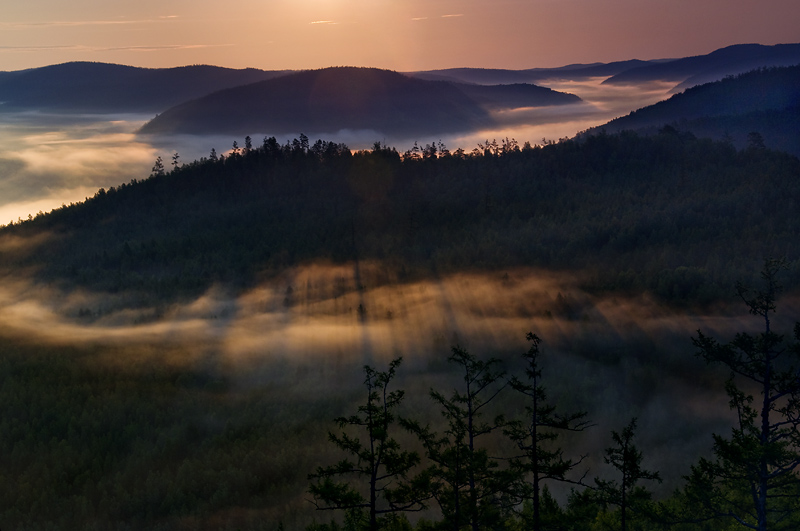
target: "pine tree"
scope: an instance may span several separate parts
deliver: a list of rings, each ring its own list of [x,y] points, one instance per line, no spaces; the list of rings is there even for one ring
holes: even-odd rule
[[[424,507],[423,498],[420,494],[428,491],[424,477],[409,478],[410,471],[421,461],[417,453],[403,450],[395,439],[390,436],[390,429],[395,420],[394,411],[404,399],[403,390],[389,391],[389,386],[403,358],[397,358],[391,362],[388,371],[380,372],[369,366],[364,366],[365,379],[364,384],[367,390],[366,402],[358,408],[358,414],[347,417],[340,417],[334,420],[343,431],[339,434],[329,433],[330,441],[349,456],[332,466],[319,468],[308,478],[313,481],[309,489],[316,507],[321,510],[344,510],[349,518],[359,519],[365,510],[366,528],[372,531],[380,529],[384,519],[408,510],[420,510]],[[352,435],[351,427],[367,437],[363,440],[357,435]]]
[[[646,470],[641,467],[642,454],[633,443],[637,421],[634,417],[627,426],[619,433],[612,430],[612,439],[616,445],[605,450],[604,462],[617,470],[621,476],[621,481],[595,479],[599,501],[605,505],[614,505],[620,508],[620,517],[621,531],[626,531],[630,513],[636,510],[651,499],[651,493],[643,487],[637,485],[640,480],[654,480],[660,483],[661,479],[659,473]]]
[[[431,399],[439,406],[447,427],[442,436],[435,433],[428,427],[421,427],[418,423],[405,420],[404,425],[411,431],[417,434],[426,450],[426,455],[434,464],[427,470],[432,479],[431,494],[441,508],[443,519],[442,528],[457,530],[467,526],[474,531],[488,528],[499,522],[505,503],[505,492],[514,482],[514,471],[507,469],[501,470],[497,459],[492,458],[485,449],[479,446],[480,439],[505,425],[503,416],[497,416],[490,422],[485,422],[481,419],[487,407],[505,387],[504,372],[499,369],[499,360],[493,359],[484,362],[479,360],[459,346],[454,346],[449,361],[457,366],[463,377],[463,384],[448,397],[432,389],[430,393]]]
[[[686,491],[688,499],[703,508],[707,517],[728,517],[746,528],[762,531],[769,529],[796,529],[799,509],[797,468],[800,463],[800,323],[796,323],[794,329],[795,342],[787,345],[784,337],[772,331],[770,316],[775,312],[777,296],[781,289],[777,276],[786,263],[782,260],[767,259],[761,274],[763,289],[754,292],[741,285],[736,286],[739,296],[747,306],[750,314],[763,320],[763,332],[756,334],[740,333],[729,343],[721,344],[699,331],[693,342],[700,356],[708,362],[721,364],[731,372],[725,388],[730,399],[729,406],[736,412],[737,420],[729,438],[714,434],[713,459],[702,459],[692,469]],[[748,392],[757,389],[761,397],[757,399]]]
[[[506,434],[517,446],[522,453],[512,460],[512,466],[520,472],[521,477],[527,479],[520,492],[521,498],[531,503],[530,519],[533,531],[541,529],[541,493],[545,480],[554,480],[582,484],[583,477],[575,479],[568,479],[567,474],[579,465],[585,456],[579,457],[575,460],[565,458],[562,449],[553,445],[563,431],[582,431],[591,425],[586,419],[586,412],[575,412],[562,415],[548,400],[545,388],[542,384],[542,372],[539,363],[541,353],[539,347],[541,339],[530,331],[526,337],[532,343],[529,349],[523,356],[526,363],[525,373],[527,377],[527,382],[512,377],[510,386],[527,398],[525,422],[517,421],[509,423],[504,430]]]

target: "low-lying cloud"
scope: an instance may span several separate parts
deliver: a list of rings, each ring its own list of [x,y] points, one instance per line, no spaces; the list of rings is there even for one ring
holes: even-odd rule
[[[360,381],[360,364],[384,367],[390,358],[404,356],[403,376],[397,384],[414,390],[417,400],[424,401],[426,387],[451,377],[446,361],[451,346],[459,344],[480,358],[499,357],[511,372],[521,372],[519,356],[528,348],[524,335],[530,330],[543,338],[543,365],[550,396],[568,408],[585,408],[600,427],[575,443],[574,450],[601,454],[610,429],[620,429],[633,416],[640,417],[642,447],[650,449],[650,461],[669,474],[673,486],[688,465],[687,457],[709,451],[710,431],[725,432],[730,419],[722,384],[725,375],[710,370],[694,357],[690,338],[699,329],[726,342],[738,330],[758,330],[759,323],[746,313],[691,314],[664,308],[648,298],[597,298],[580,291],[580,279],[572,275],[526,269],[510,270],[504,273],[462,274],[410,283],[391,282],[380,263],[360,264],[313,264],[286,271],[284,275],[237,296],[218,286],[194,300],[146,308],[136,303],[136,294],[101,295],[75,290],[66,292],[7,274],[0,283],[0,325],[3,335],[53,345],[141,348],[157,354],[152,363],[178,363],[225,368],[227,377],[247,388],[316,371],[315,380],[353,389]],[[46,243],[7,239],[0,242],[3,252],[24,252]],[[178,348],[191,353],[176,361],[167,354]],[[512,399],[504,407],[514,409]]]
[[[521,144],[528,140],[532,143],[574,136],[578,132],[664,98],[671,85],[659,84],[640,87],[602,85],[602,77],[581,81],[551,80],[539,83],[547,87],[576,94],[584,99],[584,103],[551,107],[511,109],[493,114],[496,126],[486,130],[414,138],[396,137],[372,130],[306,131],[244,131],[242,137],[181,135],[144,137],[135,133],[152,115],[75,115],[40,112],[3,112],[0,127],[0,225],[92,196],[101,187],[107,188],[148,176],[157,156],[168,162],[176,151],[183,163],[208,155],[213,147],[219,154],[227,151],[236,139],[241,146],[244,135],[250,135],[256,145],[265,136],[276,136],[282,144],[303,133],[310,137],[344,143],[353,149],[368,149],[378,140],[403,152],[417,142],[421,145],[440,141],[452,150],[459,148],[469,151],[485,140],[514,138]]]

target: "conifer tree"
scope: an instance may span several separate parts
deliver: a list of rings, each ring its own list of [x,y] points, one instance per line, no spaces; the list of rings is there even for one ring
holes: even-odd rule
[[[531,502],[531,524],[534,531],[541,529],[541,493],[545,480],[554,480],[582,484],[583,477],[575,479],[568,479],[567,474],[579,465],[586,456],[581,456],[574,460],[565,458],[562,449],[553,445],[563,431],[582,431],[591,425],[586,419],[586,412],[558,413],[556,406],[548,401],[546,390],[542,383],[542,372],[539,362],[541,353],[539,347],[541,339],[530,331],[526,337],[531,343],[529,350],[523,355],[526,364],[525,371],[527,382],[513,377],[510,382],[511,387],[526,397],[526,420],[508,423],[504,430],[506,434],[517,446],[522,453],[511,460],[512,466],[518,470],[524,482],[520,494],[523,499]]]
[[[380,530],[384,518],[407,510],[421,510],[424,506],[422,494],[429,490],[426,485],[421,485],[425,477],[409,478],[410,471],[420,462],[418,453],[402,450],[395,439],[389,435],[395,420],[394,411],[404,398],[404,390],[389,391],[389,386],[403,358],[397,358],[391,362],[388,371],[382,372],[364,365],[365,378],[364,382],[367,392],[366,402],[358,408],[358,413],[348,417],[340,417],[334,420],[343,431],[339,434],[329,433],[329,440],[348,456],[333,466],[319,467],[309,478],[312,482],[309,491],[314,498],[313,502],[319,510],[344,510],[349,518],[356,518],[366,510],[366,528],[370,531]]]
[[[724,517],[732,519],[744,527],[760,531],[779,529],[797,529],[797,516],[800,511],[797,470],[800,463],[800,322],[794,325],[794,343],[787,344],[784,337],[772,331],[771,314],[775,313],[777,296],[781,289],[777,275],[786,265],[784,260],[767,259],[761,274],[763,289],[754,291],[738,285],[738,294],[748,307],[749,313],[763,320],[763,331],[757,334],[740,333],[729,343],[721,344],[699,331],[693,342],[698,349],[698,355],[708,362],[721,364],[731,372],[725,387],[731,409],[735,411],[737,420],[729,438],[714,434],[713,459],[702,459],[692,469],[686,491],[689,500],[704,509],[707,517]],[[756,399],[750,391],[757,391],[760,397]]]
[[[646,470],[641,467],[642,454],[633,443],[637,421],[634,417],[627,426],[620,432],[612,431],[612,436],[615,446],[605,449],[604,463],[609,464],[617,470],[621,476],[620,481],[595,479],[598,497],[599,501],[605,505],[614,505],[620,508],[620,531],[626,531],[630,513],[636,510],[651,499],[651,493],[643,487],[637,485],[640,480],[654,480],[660,483],[661,479],[659,473]]]
[[[504,417],[498,416],[488,423],[482,420],[485,409],[505,387],[504,373],[499,367],[499,360],[480,361],[461,347],[454,345],[449,361],[457,366],[463,377],[463,385],[453,391],[449,397],[435,390],[430,391],[431,399],[439,406],[447,427],[441,436],[427,427],[422,427],[416,422],[404,420],[404,425],[419,436],[428,457],[434,464],[427,470],[432,479],[431,494],[441,508],[443,519],[442,528],[457,530],[467,527],[474,531],[488,528],[499,523],[506,501],[506,490],[515,483],[513,470],[499,468],[498,460],[491,457],[486,449],[479,445],[479,439],[504,426]]]

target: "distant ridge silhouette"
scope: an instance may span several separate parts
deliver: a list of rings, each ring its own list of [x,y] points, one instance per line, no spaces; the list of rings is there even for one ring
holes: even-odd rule
[[[693,87],[666,100],[638,110],[591,129],[585,135],[601,131],[613,133],[625,130],[632,130],[647,134],[656,132],[667,125],[703,137],[732,140],[737,147],[745,147],[749,133],[756,132],[762,135],[767,146],[800,156],[800,130],[797,126],[800,121],[800,65],[796,66],[760,69],[718,81]]]
[[[678,90],[682,90],[691,86],[721,79],[727,76],[743,73],[762,67],[800,65],[800,44],[781,44],[770,46],[755,44],[738,44],[716,50],[708,54],[683,58],[640,66],[626,70],[607,79],[604,83],[611,84],[639,84],[645,82],[666,80],[679,82]]]
[[[233,69],[204,65],[197,65],[163,69],[151,69],[104,63],[86,62],[71,62],[38,68],[11,72],[0,72],[0,110],[37,109],[65,112],[158,112],[176,104],[205,95],[214,91],[285,75],[289,71],[266,71],[254,69]]]
[[[540,87],[524,84],[488,87],[417,79],[393,71],[371,68],[335,67],[297,73],[240,87],[223,90],[169,109],[149,122],[141,129],[141,133],[227,133],[240,135],[258,133],[276,134],[294,132],[332,133],[343,129],[380,131],[387,134],[412,135],[467,131],[492,125],[491,109],[510,107],[556,105],[581,102],[579,97]]]

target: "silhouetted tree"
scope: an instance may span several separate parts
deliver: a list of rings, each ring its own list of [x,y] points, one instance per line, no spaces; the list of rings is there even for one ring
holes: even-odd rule
[[[761,274],[763,285],[761,290],[753,291],[739,284],[736,289],[752,315],[763,319],[763,332],[756,334],[740,333],[729,343],[721,344],[699,332],[693,343],[698,349],[698,355],[710,363],[721,363],[732,373],[725,386],[731,408],[737,413],[737,424],[732,430],[730,439],[714,434],[714,459],[702,459],[692,469],[687,488],[688,497],[706,510],[709,517],[729,517],[745,527],[759,531],[770,529],[796,529],[798,509],[798,479],[796,471],[800,462],[800,342],[800,322],[794,325],[795,342],[787,345],[783,336],[772,332],[770,314],[775,313],[777,296],[781,289],[776,275],[786,266],[784,260],[767,259]],[[758,390],[760,397],[757,401],[749,390]]]
[[[481,421],[484,410],[498,395],[505,386],[503,378],[504,372],[499,369],[499,360],[491,359],[485,362],[477,359],[461,347],[454,346],[449,361],[457,366],[463,375],[463,386],[448,397],[432,389],[430,393],[431,398],[440,408],[447,425],[443,435],[439,435],[413,421],[402,421],[407,428],[418,435],[425,448],[427,457],[434,463],[428,470],[432,478],[432,495],[440,506],[444,520],[442,528],[458,530],[467,525],[473,530],[486,529],[500,520],[500,512],[504,505],[503,494],[514,482],[514,472],[508,469],[500,471],[497,459],[490,457],[486,449],[478,447],[478,439],[504,426],[504,418],[500,415],[490,422]]]
[[[410,510],[422,510],[425,493],[429,491],[424,476],[409,478],[410,470],[420,462],[418,453],[401,450],[398,442],[390,436],[390,428],[395,420],[394,411],[404,398],[404,390],[391,391],[387,390],[402,359],[398,358],[391,362],[388,371],[380,372],[369,366],[364,366],[366,394],[366,403],[358,408],[358,413],[349,417],[339,417],[335,421],[343,431],[338,435],[330,433],[328,439],[349,456],[332,466],[319,468],[308,478],[314,482],[308,489],[314,498],[313,502],[319,510],[344,510],[352,514],[367,510],[368,530],[374,531],[380,528],[380,517]],[[366,437],[362,440],[359,436],[348,433],[348,428],[356,428]]]
[[[163,176],[165,173],[164,165],[162,157],[158,156],[151,171],[151,176]]]
[[[523,453],[511,460],[512,466],[520,472],[521,478],[527,482],[520,493],[522,499],[531,501],[531,511],[530,518],[533,530],[538,531],[541,527],[541,500],[540,495],[544,480],[554,480],[582,484],[583,477],[573,480],[567,478],[567,474],[582,462],[585,456],[580,456],[577,460],[565,459],[561,448],[553,445],[562,431],[582,431],[591,425],[586,419],[586,412],[575,412],[563,415],[557,412],[557,408],[548,401],[546,390],[542,383],[542,371],[539,364],[540,352],[539,346],[541,339],[530,331],[525,338],[532,343],[529,349],[523,356],[526,364],[525,371],[527,382],[514,377],[510,382],[511,387],[526,397],[526,421],[515,421],[507,424],[504,431]]]
[[[758,132],[753,131],[747,134],[748,148],[752,150],[762,150],[766,149],[763,136]]]
[[[605,505],[610,504],[620,508],[620,531],[627,531],[629,511],[635,510],[651,499],[651,494],[647,489],[636,485],[641,480],[653,480],[661,482],[659,472],[651,472],[641,468],[642,454],[633,443],[636,426],[636,420],[634,417],[621,433],[612,430],[612,439],[616,445],[605,450],[604,462],[614,467],[621,475],[621,481],[595,479],[598,500]]]

